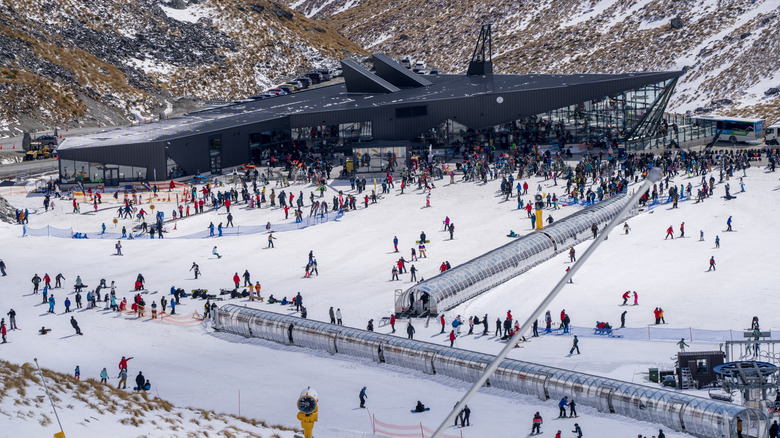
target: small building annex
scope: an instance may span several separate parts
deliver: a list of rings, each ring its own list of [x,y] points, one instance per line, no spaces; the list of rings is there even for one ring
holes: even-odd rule
[[[342,61],[344,82],[262,100],[238,103],[153,123],[116,129],[67,139],[58,147],[62,182],[102,182],[109,186],[129,181],[156,181],[199,173],[220,173],[222,169],[252,162],[266,164],[271,156],[288,156],[297,151],[324,152],[342,151],[351,156],[352,149],[359,146],[361,151],[390,150],[402,161],[410,144],[447,148],[467,138],[504,150],[514,144],[568,144],[598,140],[619,143],[629,150],[641,148],[643,138],[653,135],[682,71],[611,74],[539,74],[513,75],[493,74],[489,33],[484,28],[466,74],[419,75],[405,68],[391,58],[379,53],[373,55],[373,72],[351,60]]]

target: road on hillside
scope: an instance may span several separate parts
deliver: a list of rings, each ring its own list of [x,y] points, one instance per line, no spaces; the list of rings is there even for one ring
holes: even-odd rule
[[[18,179],[17,177],[29,176],[58,170],[58,161],[54,158],[47,159],[23,162],[0,165],[0,179],[6,179],[10,178],[14,179]]]

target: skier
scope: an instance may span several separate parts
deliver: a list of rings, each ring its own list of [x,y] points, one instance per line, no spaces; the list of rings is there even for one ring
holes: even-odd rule
[[[221,256],[217,251],[217,246],[214,246],[212,250],[212,254],[217,256],[218,260],[219,258],[220,260]]]
[[[2,342],[0,343],[7,343],[6,337],[7,333],[6,325],[5,325],[4,321],[2,322],[0,322],[0,335],[2,338]]]
[[[7,314],[9,317],[9,326],[11,330],[15,330],[17,329],[15,317],[16,315],[16,311],[15,313],[14,309],[10,309],[10,310]]]
[[[393,242],[394,248],[394,252],[399,252],[398,247],[398,240],[397,236],[394,236]]]
[[[39,283],[40,285],[41,279],[37,274],[37,272],[31,280],[34,286],[33,293],[36,294],[38,293]]]
[[[714,256],[712,256],[709,262],[709,267],[708,272],[712,270],[716,270],[715,265],[716,265],[715,263]]]
[[[359,394],[360,404],[360,408],[365,408],[365,400],[367,397],[366,391],[366,387],[364,386],[361,390]]]
[[[681,340],[675,344],[679,345],[681,353],[682,352],[684,352],[685,347],[688,347],[689,345],[685,343],[684,338],[681,338]]]
[[[667,230],[667,233],[665,237],[665,240],[670,237],[671,237],[673,241],[673,227],[670,225]]]
[[[59,274],[55,277],[55,288],[61,288],[61,280],[64,280],[65,278],[61,273],[57,273]]]
[[[733,231],[732,226],[732,216],[729,216],[728,220],[727,221],[727,230],[725,231]]]
[[[720,246],[720,241],[719,236],[716,235],[715,244],[715,248],[719,248]]]
[[[120,241],[116,241],[118,242],[115,244],[116,252],[117,250],[116,255],[122,256],[123,255],[121,250],[122,248],[121,242]]]
[[[629,234],[630,227],[629,226],[627,223],[628,222],[625,222],[623,227],[625,235]]]
[[[77,365],[74,372],[74,377],[78,380],[80,380],[80,369],[78,365]]]
[[[453,240],[454,230],[454,223],[450,223],[448,230],[450,235],[450,240]]]
[[[685,223],[683,221],[680,226],[680,238],[684,238],[685,236],[685,232],[684,227]]]
[[[454,345],[454,341],[456,338],[455,330],[452,330],[450,334],[449,333],[450,346],[453,347]]]
[[[576,349],[578,355],[580,352],[578,344],[579,341],[578,340],[577,335],[574,335],[572,349],[571,347],[570,354],[572,354]]]
[[[539,412],[536,412],[533,417],[532,429],[530,434],[534,434],[535,430],[537,435],[542,433],[540,429],[543,422],[543,420]]]
[[[77,335],[83,335],[76,320],[75,321],[75,317],[71,316],[71,318],[70,322],[72,326],[75,330]]]
[[[568,398],[569,397],[565,396],[559,401],[558,405],[559,409],[559,417],[557,418],[566,418],[566,408],[568,405]]]
[[[416,282],[416,274],[417,270],[413,264],[410,268],[410,272],[411,276],[410,281],[414,282],[415,280]]]
[[[570,415],[571,418],[578,417],[576,410],[576,403],[574,399],[573,399],[569,401]]]
[[[574,248],[572,247],[569,252],[570,260],[571,263],[576,262],[576,252]]]
[[[199,265],[195,262],[193,262],[190,271],[192,271],[194,270],[195,279],[197,279],[200,274]]]
[[[443,334],[445,331],[445,318],[443,312],[440,316],[441,331],[440,333]]]
[[[582,438],[583,434],[582,435],[582,430],[580,427],[576,422],[574,425],[575,426],[575,430],[571,431],[575,434],[575,438]]]
[[[250,280],[250,274],[247,269],[245,271],[243,274],[244,283],[244,287],[248,286],[252,286],[252,284]]]

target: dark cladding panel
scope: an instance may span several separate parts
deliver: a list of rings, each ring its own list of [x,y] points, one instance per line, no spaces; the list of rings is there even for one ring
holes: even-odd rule
[[[401,87],[426,87],[432,85],[432,82],[428,80],[421,75],[413,72],[398,63],[391,58],[381,53],[372,54],[374,67],[378,76],[396,86]]]
[[[341,60],[341,62],[346,88],[349,93],[392,93],[400,91],[399,88],[378,76],[373,74],[352,60]]]

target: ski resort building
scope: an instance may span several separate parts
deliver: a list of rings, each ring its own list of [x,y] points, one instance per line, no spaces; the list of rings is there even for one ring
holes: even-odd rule
[[[267,164],[272,156],[282,161],[312,154],[342,153],[360,158],[353,164],[361,170],[381,171],[391,155],[399,164],[432,148],[453,152],[462,147],[492,147],[501,151],[535,144],[565,146],[586,142],[638,150],[648,146],[647,139],[655,135],[668,102],[682,71],[611,74],[539,74],[513,75],[493,74],[489,26],[485,26],[465,74],[418,75],[380,52],[372,56],[373,72],[353,60],[342,60],[344,82],[260,100],[236,103],[175,118],[67,139],[58,149],[62,182],[102,182],[110,186],[129,181],[157,181],[179,176],[206,173],[219,174],[224,169],[247,163]]]

